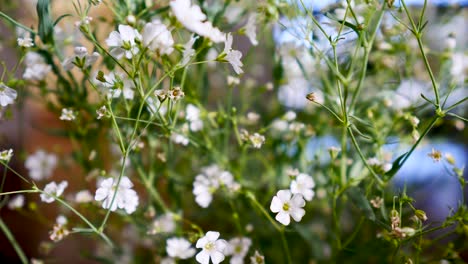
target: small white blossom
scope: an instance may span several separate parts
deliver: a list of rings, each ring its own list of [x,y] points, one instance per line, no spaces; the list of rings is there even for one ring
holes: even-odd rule
[[[17,39],[17,42],[18,46],[28,48],[34,46],[33,40],[29,37],[27,37],[21,38],[21,37]]]
[[[168,213],[161,216],[160,216],[152,222],[151,227],[148,232],[148,234],[155,235],[153,234],[164,233],[171,233],[175,231],[176,227],[176,223],[175,223],[173,215],[170,213]]]
[[[2,83],[0,83],[0,105],[1,107],[5,107],[10,104],[13,104],[15,99],[17,98],[17,94],[16,90],[12,89],[4,84]]]
[[[41,200],[46,203],[50,203],[54,202],[55,198],[56,197],[60,197],[63,193],[65,189],[68,185],[68,181],[62,181],[62,182],[58,184],[55,182],[51,182],[45,186],[44,190],[42,191],[45,193],[41,193],[40,196]]]
[[[175,143],[178,144],[185,146],[187,146],[188,145],[190,141],[189,140],[186,136],[182,135],[183,134],[173,132],[171,135],[170,139]]]
[[[255,133],[249,136],[249,137],[251,144],[252,142],[253,147],[259,149],[263,145],[265,141],[265,137],[262,135],[258,133]]]
[[[110,54],[118,59],[122,58],[125,54],[126,59],[131,59],[134,55],[138,54],[139,50],[137,42],[141,41],[142,38],[138,31],[132,27],[127,25],[118,25],[118,31],[114,31],[110,33],[109,37],[105,40],[107,45],[111,48]]]
[[[14,196],[8,203],[7,207],[11,210],[19,209],[23,207],[25,202],[25,196],[21,194]]]
[[[230,75],[228,76],[227,77],[227,82],[228,86],[239,85],[240,83],[240,79],[236,77]]]
[[[173,49],[174,41],[172,37],[171,33],[167,28],[160,20],[155,20],[145,25],[142,33],[142,37],[143,45],[154,51],[158,51],[160,55],[166,54],[168,55],[172,53]]]
[[[260,118],[260,115],[258,113],[254,112],[248,112],[247,115],[247,119],[249,122],[254,123],[254,124],[258,122]]]
[[[175,87],[171,90],[169,90],[167,95],[170,100],[177,101],[181,99],[185,96],[185,94],[181,89],[182,88],[178,87],[179,86]]]
[[[84,68],[88,67],[92,65],[96,62],[100,55],[96,52],[91,53],[93,54],[88,54],[88,52],[86,48],[82,46],[78,46],[73,49],[75,50],[74,51],[75,55],[64,60],[62,63],[64,70],[71,70],[75,65],[79,67],[80,68]]]
[[[107,110],[106,106],[104,106],[100,107],[97,111],[96,109],[97,117],[98,120],[105,116],[107,114]]]
[[[297,115],[296,112],[293,111],[289,111],[285,113],[284,118],[286,120],[290,122],[296,119]]]
[[[53,230],[49,233],[51,241],[57,242],[61,240],[70,234],[69,230],[66,228],[67,220],[65,216],[61,215],[59,215],[56,220],[56,224],[54,225]]]
[[[11,149],[7,149],[9,150],[4,150],[0,152],[0,160],[2,161],[9,162],[13,155],[13,150]]]
[[[53,154],[49,154],[42,150],[38,150],[33,154],[28,156],[25,162],[25,166],[29,171],[29,175],[32,179],[37,181],[49,178],[51,175],[57,164],[57,157]]]
[[[247,254],[250,247],[252,243],[251,239],[246,237],[238,237],[232,239],[228,241],[228,245],[226,251],[226,255],[232,255],[230,262],[230,264],[242,264],[244,263],[244,259]]]
[[[307,201],[311,201],[314,196],[315,193],[313,189],[315,187],[315,183],[313,179],[310,175],[304,173],[300,173],[291,183],[290,188],[292,194],[301,194],[304,198]]]
[[[203,208],[207,208],[211,202],[213,198],[213,194],[222,186],[226,187],[229,191],[235,191],[239,189],[240,185],[234,181],[234,177],[231,173],[227,171],[223,171],[218,165],[212,165],[207,167],[202,168],[202,173],[196,176],[193,186],[193,193],[195,196],[195,200],[199,206]]]
[[[76,119],[76,115],[72,109],[64,108],[63,108],[61,112],[60,120],[68,121],[72,121]]]
[[[170,2],[170,6],[173,13],[177,19],[184,27],[193,32],[201,36],[206,37],[217,43],[224,41],[224,35],[218,28],[214,27],[210,21],[206,21],[207,17],[201,10],[201,8],[197,5],[192,5],[190,0],[174,0]]]
[[[305,210],[301,208],[305,206],[305,202],[301,194],[294,194],[293,196],[290,190],[279,190],[276,196],[273,197],[270,207],[270,210],[274,213],[278,213],[275,218],[277,221],[286,226],[290,224],[290,216],[297,222],[299,222],[305,214]]]
[[[212,264],[217,264],[223,261],[225,258],[224,252],[227,246],[227,242],[222,239],[218,239],[221,233],[213,231],[208,231],[206,235],[198,240],[196,244],[196,248],[201,248],[202,250],[196,255],[196,259],[199,263],[204,264],[209,264],[211,258]]]
[[[191,247],[191,243],[187,240],[183,238],[179,238],[173,237],[175,238],[169,238],[166,242],[166,251],[169,256],[173,258],[183,259],[187,259],[193,257],[196,253],[195,249]]]
[[[97,201],[102,201],[102,207],[105,209],[109,209],[114,212],[117,208],[124,209],[128,215],[134,212],[138,206],[139,200],[137,193],[132,189],[133,185],[128,177],[123,176],[120,181],[118,188],[117,183],[113,178],[108,178],[104,180],[100,183],[100,187],[96,190],[95,199]],[[114,200],[112,204],[113,198]]]
[[[134,89],[135,87],[133,82],[121,74],[112,72],[95,79],[100,87],[104,89],[104,91],[109,99],[114,98],[119,98],[122,94],[125,99],[130,100],[134,99]]]
[[[52,69],[50,65],[47,65],[41,55],[35,52],[28,52],[25,57],[25,61],[26,67],[25,71],[23,74],[23,78],[30,81],[39,81],[43,80],[46,76]]]
[[[257,252],[256,250],[254,255],[250,257],[251,261],[251,264],[265,264],[264,256],[259,253],[258,250]]]
[[[194,132],[199,131],[203,128],[203,122],[200,117],[200,109],[195,106],[191,104],[188,104],[186,108],[186,118],[190,124],[190,130]]]
[[[81,190],[75,194],[75,202],[80,203],[88,203],[92,201],[93,201],[93,197],[90,191],[88,190]]]
[[[256,38],[256,24],[255,26],[256,20],[256,16],[257,15],[254,14],[250,15],[247,22],[245,26],[245,32],[246,34],[253,46],[257,46],[258,44],[258,42]]]
[[[233,50],[232,47],[233,38],[230,32],[226,36],[224,50],[220,57],[220,60],[229,62],[233,68],[236,73],[239,74],[243,73],[242,67],[243,65],[241,61],[242,54],[241,52],[237,50]]]
[[[79,27],[83,25],[89,25],[90,23],[93,19],[92,17],[87,16],[85,17],[80,20],[75,22],[74,25],[77,27]]]

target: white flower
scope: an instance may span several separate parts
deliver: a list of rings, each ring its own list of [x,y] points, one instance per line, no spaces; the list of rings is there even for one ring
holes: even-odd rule
[[[166,251],[169,256],[173,258],[186,259],[190,258],[194,256],[196,252],[195,249],[191,247],[191,243],[187,240],[183,238],[177,238],[173,237],[175,238],[169,238],[166,243]]]
[[[265,264],[264,257],[263,255],[262,255],[256,250],[254,255],[250,257],[251,261],[252,264]]]
[[[192,5],[190,0],[174,0],[170,2],[170,6],[172,11],[180,23],[189,30],[201,36],[206,37],[217,43],[224,41],[224,35],[218,28],[214,27],[210,21],[205,21],[207,18],[198,5]]]
[[[28,66],[25,70],[23,77],[24,79],[32,81],[42,81],[51,70],[52,69],[50,65],[42,64],[35,64]]]
[[[132,100],[134,97],[134,89],[135,87],[133,82],[125,77],[118,73],[111,72],[106,75],[101,76],[96,78],[97,83],[100,87],[104,89],[107,94],[107,98],[119,98],[122,94],[125,99]]]
[[[118,59],[122,58],[125,54],[126,59],[131,59],[134,55],[138,54],[139,50],[137,43],[139,40],[140,42],[142,38],[138,31],[132,27],[127,25],[118,25],[118,31],[114,31],[110,33],[109,37],[105,40],[107,45],[112,48],[110,54]]]
[[[61,115],[59,119],[62,120],[67,121],[71,121],[76,119],[76,116],[73,110],[72,109],[64,108],[63,108],[61,112]]]
[[[18,209],[23,207],[25,202],[25,196],[20,194],[15,196],[8,202],[8,207],[11,211],[12,210]]]
[[[21,38],[21,37],[17,39],[17,42],[18,46],[28,48],[34,46],[33,40],[29,37],[27,37]]]
[[[175,143],[178,144],[185,146],[187,146],[189,143],[189,139],[185,136],[181,134],[173,132],[171,135],[170,139]]]
[[[297,114],[293,111],[289,111],[285,113],[284,118],[284,119],[288,121],[292,121],[296,119]]]
[[[252,142],[253,147],[259,149],[263,145],[265,141],[265,137],[262,135],[258,133],[255,133],[249,136],[249,137],[251,144]]]
[[[230,172],[221,170],[220,166],[214,165],[202,168],[202,173],[196,176],[193,186],[193,193],[195,196],[195,200],[200,207],[207,208],[211,202],[213,198],[213,194],[220,186],[224,186],[231,191],[235,191],[239,189],[240,185],[234,181],[234,177]]]
[[[113,178],[108,178],[104,180],[100,183],[100,187],[96,190],[95,199],[97,201],[102,201],[102,207],[105,209],[109,209],[114,212],[117,208],[124,209],[128,215],[134,212],[138,206],[139,200],[137,193],[132,189],[133,185],[128,177],[123,176],[118,187],[117,186],[117,180],[115,183]],[[115,198],[113,202],[112,201],[114,197],[115,193]]]
[[[315,187],[315,183],[312,177],[307,174],[303,173],[301,173],[297,175],[297,177],[291,183],[290,188],[292,193],[295,194],[301,194],[304,198],[307,201],[311,201],[315,194],[313,188]]]
[[[92,201],[93,199],[93,197],[90,191],[88,190],[81,190],[75,194],[75,202],[80,203],[88,203]]]
[[[256,24],[255,26],[256,20],[256,16],[257,15],[254,14],[250,15],[247,22],[245,26],[246,34],[252,44],[252,45],[256,46],[258,45],[258,41],[256,39]]]
[[[97,111],[96,109],[97,118],[98,120],[105,116],[106,116],[107,112],[107,109],[105,105],[101,106]]]
[[[155,20],[145,25],[142,33],[142,37],[143,45],[147,47],[152,50],[158,51],[160,55],[166,54],[168,55],[172,53],[173,49],[174,41],[172,37],[171,32],[167,29],[166,25],[162,24],[160,20]]]
[[[226,61],[230,63],[236,73],[239,74],[243,73],[242,67],[243,65],[241,61],[242,54],[241,52],[237,50],[233,50],[232,47],[233,38],[230,32],[226,36],[225,41],[225,45],[224,50],[220,57],[220,60]]]
[[[278,213],[275,218],[279,222],[284,225],[290,225],[290,216],[297,222],[299,222],[305,214],[305,210],[301,208],[305,206],[305,202],[301,194],[294,194],[293,196],[290,190],[281,190],[277,192],[277,195],[273,197],[270,207],[270,210],[274,213]]]
[[[200,118],[200,109],[195,106],[191,104],[188,104],[186,108],[186,119],[189,121],[190,125],[190,130],[196,132],[196,131],[200,131],[203,127],[203,122]]]
[[[55,199],[55,197],[58,197],[62,195],[65,189],[68,185],[68,181],[63,181],[57,185],[55,182],[51,182],[45,186],[44,190],[44,193],[41,193],[40,196],[41,200],[46,203],[52,203]]]
[[[65,216],[61,215],[59,215],[56,220],[56,224],[54,226],[52,231],[50,232],[49,233],[50,236],[49,236],[52,241],[57,242],[61,240],[70,234],[69,230],[66,228],[67,220]]]
[[[247,253],[252,243],[251,239],[246,237],[237,237],[239,238],[234,238],[230,240],[229,240],[226,252],[228,253],[225,255],[232,255],[232,257],[230,261],[231,264],[243,264],[245,260],[243,260]]]
[[[196,37],[192,35],[190,39],[184,46],[183,54],[182,55],[183,57],[180,63],[181,66],[184,66],[189,62],[193,55],[195,55],[195,51],[192,47],[198,37]]]
[[[177,101],[181,99],[185,96],[185,94],[181,89],[182,88],[178,87],[179,86],[175,87],[171,90],[169,90],[167,95],[170,100]]]
[[[7,149],[9,150],[4,150],[0,152],[0,160],[3,161],[7,162],[11,159],[13,155],[13,150],[11,149]]]
[[[218,239],[221,233],[213,231],[208,231],[206,235],[198,240],[196,244],[196,248],[201,248],[202,250],[196,255],[196,259],[199,263],[204,264],[209,264],[211,258],[212,264],[217,264],[223,261],[225,257],[223,253],[227,246],[227,242],[222,239]]]
[[[153,234],[162,233],[171,233],[175,231],[176,227],[176,223],[175,223],[173,215],[171,213],[167,213],[167,214],[162,215],[152,222],[151,228],[148,232],[148,234],[155,235]]]
[[[53,154],[49,154],[42,150],[38,150],[33,154],[28,157],[25,162],[25,166],[29,171],[29,176],[34,180],[42,180],[50,177],[57,164],[57,157]]]
[[[0,83],[0,106],[5,107],[10,104],[13,104],[15,99],[17,98],[17,94],[16,90],[10,88],[4,84],[2,83]]]
[[[88,52],[86,48],[82,46],[78,46],[73,49],[75,50],[74,51],[75,55],[69,58],[65,59],[62,63],[64,70],[71,70],[75,65],[79,67],[80,68],[85,68],[90,66],[96,62],[100,55],[96,52],[91,53],[93,54],[88,54]]]
[[[236,77],[232,76],[228,75],[230,76],[227,76],[227,82],[228,86],[239,85],[240,83],[240,79]]]

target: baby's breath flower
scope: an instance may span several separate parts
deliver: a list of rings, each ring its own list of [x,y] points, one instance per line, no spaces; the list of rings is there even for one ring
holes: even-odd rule
[[[9,162],[13,155],[13,150],[11,149],[7,149],[9,150],[4,150],[0,152],[0,160],[2,161]]]
[[[76,119],[76,115],[72,109],[67,108],[63,108],[61,112],[60,120],[68,121],[72,121]]]
[[[237,50],[233,50],[232,47],[233,38],[230,32],[226,35],[224,51],[218,56],[217,60],[222,61],[226,61],[230,63],[236,73],[239,74],[243,73],[242,67],[243,65],[241,61],[242,54],[241,52]]]
[[[297,222],[299,222],[305,214],[305,210],[301,208],[305,206],[305,202],[301,194],[294,194],[293,196],[290,190],[279,190],[276,196],[273,197],[270,207],[270,210],[274,213],[278,213],[275,218],[277,221],[286,226],[290,224],[290,216]]]
[[[292,194],[301,194],[306,201],[311,201],[315,194],[314,190],[312,189],[315,187],[315,183],[313,179],[310,175],[304,173],[300,173],[291,183],[290,188]]]
[[[173,50],[174,41],[172,37],[171,33],[163,23],[159,20],[155,20],[150,23],[147,23],[144,27],[142,34],[142,41],[144,46],[148,48],[157,52],[162,55],[166,54],[167,55],[171,54]]]
[[[218,165],[212,165],[207,167],[202,168],[202,173],[196,176],[193,186],[193,193],[195,196],[195,200],[197,204],[204,208],[207,208],[211,202],[213,198],[213,194],[222,186],[226,187],[230,191],[236,191],[241,188],[238,183],[234,181],[233,175],[227,171],[223,171]]]
[[[191,243],[187,240],[183,238],[179,238],[173,237],[175,238],[169,238],[166,242],[166,251],[169,256],[173,258],[183,259],[187,259],[193,257],[196,253],[195,249],[191,247]]]
[[[440,160],[441,160],[443,156],[441,152],[432,148],[432,152],[427,155],[432,158],[434,162],[440,162]]]
[[[186,108],[186,118],[190,124],[190,130],[194,132],[199,131],[203,128],[203,122],[200,117],[200,109],[197,107],[191,104],[188,104]]]
[[[93,54],[88,54],[88,52],[86,48],[82,46],[77,46],[74,50],[75,55],[64,60],[62,63],[63,68],[67,71],[73,69],[74,66],[77,66],[79,68],[86,68],[93,65],[96,62],[100,55],[96,52],[91,53]]]
[[[76,21],[74,25],[78,28],[83,25],[89,25],[90,23],[93,19],[92,17],[86,16],[81,19],[82,20]]]
[[[173,132],[171,135],[170,139],[175,143],[178,144],[185,146],[186,146],[190,143],[189,138],[179,133]]]
[[[132,27],[127,25],[118,25],[118,31],[114,31],[110,33],[109,37],[105,40],[107,45],[111,48],[110,54],[118,59],[122,58],[125,54],[126,59],[131,59],[134,55],[138,54],[139,50],[137,42],[141,41],[142,38],[138,31]]]
[[[41,200],[46,203],[51,203],[55,201],[55,197],[60,197],[63,193],[65,189],[68,185],[68,181],[62,181],[62,182],[58,184],[54,182],[51,182],[45,186],[44,190],[44,193],[41,193],[40,196]]]
[[[1,107],[5,107],[10,104],[13,104],[15,99],[17,98],[17,94],[16,90],[12,89],[4,84],[2,83],[0,83],[0,105]]]
[[[151,226],[147,233],[151,235],[154,235],[160,233],[171,233],[175,231],[176,227],[176,223],[175,223],[173,215],[171,213],[167,213],[160,216],[152,222]]]
[[[256,250],[254,255],[250,257],[251,263],[254,264],[265,264],[264,256],[262,255]]]
[[[247,120],[252,123],[254,124],[258,122],[260,118],[260,115],[258,113],[254,112],[248,112],[247,115]]]
[[[239,85],[240,83],[240,79],[236,77],[230,75],[228,76],[227,77],[227,82],[228,86],[230,86]]]
[[[217,43],[224,41],[224,35],[218,28],[214,27],[210,21],[205,21],[207,17],[201,10],[199,6],[194,4],[192,5],[190,0],[174,0],[170,2],[170,6],[173,13],[177,19],[184,27],[193,32],[201,36],[206,37]]]
[[[107,110],[106,106],[102,105],[104,106],[102,106],[97,110],[96,111],[97,115],[97,119],[101,119],[103,117],[107,115]]]
[[[34,44],[32,38],[28,37],[21,38],[21,37],[17,39],[17,42],[18,46],[22,47],[27,48],[34,46]]]
[[[196,244],[196,248],[201,248],[202,250],[196,255],[196,259],[198,263],[205,264],[209,264],[211,258],[212,264],[217,264],[223,261],[225,258],[224,252],[227,246],[227,242],[222,239],[218,239],[221,233],[213,231],[208,231],[205,236],[199,239]]]
[[[198,37],[196,37],[192,35],[189,41],[188,42],[184,44],[183,54],[182,55],[182,59],[180,63],[181,66],[185,66],[195,54],[195,50],[192,47]]]
[[[52,70],[51,66],[46,64],[46,63],[41,55],[35,52],[28,52],[25,57],[25,61],[26,67],[25,71],[23,75],[23,78],[30,81],[40,81],[44,79],[48,73]]]
[[[258,44],[258,42],[256,38],[256,24],[255,26],[256,20],[256,14],[251,14],[249,17],[247,22],[245,26],[245,32],[246,34],[253,46],[257,46]]]
[[[139,203],[139,199],[137,193],[132,189],[133,185],[129,178],[125,176],[123,176],[120,181],[120,183],[117,187],[117,182],[112,178],[108,178],[101,181],[100,186],[96,191],[95,198],[96,201],[102,201],[102,207],[105,209],[109,209],[114,212],[117,208],[124,209],[127,214],[132,214],[136,209]],[[112,204],[113,198],[114,200]]]
[[[289,111],[285,113],[284,118],[286,120],[290,122],[296,119],[297,115],[296,112],[293,111]]]
[[[75,202],[80,203],[88,203],[92,201],[93,201],[93,197],[90,191],[88,190],[81,190],[75,194]]]
[[[251,239],[246,237],[238,237],[232,239],[228,241],[228,244],[226,250],[226,255],[232,255],[230,262],[230,264],[243,264],[244,262],[243,260],[247,253],[252,243]]]
[[[66,227],[67,220],[64,216],[60,215],[61,216],[57,217],[56,223],[53,227],[53,230],[49,233],[50,237],[51,240],[55,242],[61,241],[64,238],[69,235],[70,232],[69,231]]]
[[[42,150],[38,150],[33,154],[28,156],[25,162],[25,166],[29,171],[29,175],[32,179],[37,181],[49,178],[51,175],[57,164],[57,157],[53,154],[49,154]]]
[[[171,90],[168,91],[168,96],[170,100],[177,101],[181,99],[185,96],[185,94],[181,89],[182,88],[178,87],[179,86],[175,87]]]
[[[254,134],[249,136],[250,142],[252,143],[253,147],[259,149],[263,145],[265,141],[265,137],[262,135],[258,133],[254,133]]]
[[[14,196],[8,203],[7,207],[11,210],[19,209],[23,207],[25,202],[25,196],[21,194]]]

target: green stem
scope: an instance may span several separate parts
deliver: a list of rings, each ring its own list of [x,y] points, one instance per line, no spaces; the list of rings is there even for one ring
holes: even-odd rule
[[[27,264],[28,263],[28,259],[25,254],[8,227],[4,222],[2,218],[0,218],[0,227],[7,238],[13,247],[17,254],[23,264]]]

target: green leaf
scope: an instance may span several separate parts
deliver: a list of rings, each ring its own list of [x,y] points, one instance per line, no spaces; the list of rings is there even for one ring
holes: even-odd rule
[[[408,152],[406,152],[400,156],[393,162],[392,167],[390,170],[385,173],[386,179],[388,180],[390,179],[396,174],[403,164],[402,162],[404,158],[405,158],[407,154],[408,156]]]
[[[43,43],[48,44],[52,44],[54,40],[53,36],[53,32],[54,24],[51,16],[50,9],[50,0],[38,0],[36,7],[36,9],[38,16],[39,20],[38,25],[38,33]]]
[[[347,192],[349,196],[353,202],[365,215],[369,220],[374,221],[376,220],[375,215],[367,198],[359,187],[352,187],[347,190]]]
[[[70,14],[64,14],[57,18],[53,25],[54,26],[56,26],[63,18],[68,17],[73,15]]]

